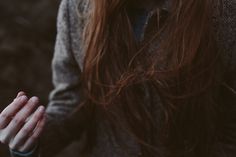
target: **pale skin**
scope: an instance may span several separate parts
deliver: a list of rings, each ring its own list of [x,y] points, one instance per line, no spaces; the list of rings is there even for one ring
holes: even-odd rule
[[[8,105],[0,114],[0,142],[9,146],[10,149],[21,152],[27,152],[31,150],[37,143],[38,139],[41,134],[46,121],[45,110],[44,106],[39,105],[39,99],[36,97],[32,97],[29,99],[24,92],[19,92],[13,102]],[[164,1],[164,0],[155,1],[153,0],[143,1],[130,0],[131,4],[137,7],[150,9],[154,6]]]
[[[21,152],[26,152],[31,150],[36,144],[45,124],[45,110],[44,106],[39,105],[39,99],[36,97],[27,98],[26,94],[23,92],[19,92],[14,100],[1,112],[0,117],[0,142],[9,146],[11,150],[15,150]]]

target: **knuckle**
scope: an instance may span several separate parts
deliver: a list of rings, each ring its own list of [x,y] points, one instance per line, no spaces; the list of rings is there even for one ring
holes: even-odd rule
[[[4,120],[10,119],[11,116],[5,113],[1,113],[3,114],[0,114],[0,118]]]
[[[32,141],[36,141],[38,137],[39,136],[35,134],[30,137]]]
[[[41,113],[37,113],[36,115],[32,117],[33,119],[33,121],[38,121],[41,117]]]
[[[22,131],[23,134],[26,135],[30,133],[31,132],[31,128],[23,128]]]
[[[18,125],[20,125],[24,124],[24,120],[25,119],[16,117],[12,120],[13,122],[14,123]]]

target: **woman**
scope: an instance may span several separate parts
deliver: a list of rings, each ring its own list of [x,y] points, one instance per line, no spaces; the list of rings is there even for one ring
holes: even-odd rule
[[[63,0],[59,11],[58,22],[58,33],[53,64],[53,81],[55,88],[50,95],[50,102],[46,111],[46,123],[44,113],[44,108],[38,105],[38,99],[34,97],[28,100],[26,93],[20,92],[15,100],[0,115],[0,133],[1,141],[10,146],[12,156],[53,156],[74,140],[81,141],[79,151],[81,156],[112,157],[140,156],[147,157],[220,157],[224,156],[231,157],[236,155],[236,106],[235,58],[236,48],[235,44],[236,30],[236,2],[232,0],[174,0],[170,1],[154,0],[145,1],[121,0]],[[44,124],[46,125],[42,134]],[[40,142],[36,139],[40,138]]]

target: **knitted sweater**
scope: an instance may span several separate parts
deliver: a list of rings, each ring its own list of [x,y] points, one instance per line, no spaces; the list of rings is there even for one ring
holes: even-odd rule
[[[70,114],[78,105],[81,99],[80,96],[80,76],[83,65],[84,53],[82,41],[82,36],[87,18],[86,15],[89,9],[89,4],[87,0],[62,0],[59,11],[57,27],[58,31],[54,56],[52,63],[54,90],[50,93],[49,102],[47,109],[47,123],[42,137],[40,141],[40,148],[41,149],[25,156],[30,157],[35,157],[40,154],[43,157],[52,157],[59,153],[64,148],[74,141],[79,141],[82,147],[84,143],[83,130],[79,125],[81,120],[76,119],[70,116]],[[230,76],[227,80],[227,86],[229,90],[226,95],[228,99],[224,101],[227,107],[225,115],[230,115],[224,126],[232,131],[226,133],[230,140],[220,141],[216,144],[213,157],[221,157],[223,156],[232,157],[236,156],[236,97],[235,93],[236,87],[236,0],[223,0],[222,8],[224,10],[221,16],[217,16],[212,19],[214,19],[218,37],[218,44],[223,48],[222,58],[227,68],[225,75]],[[97,137],[97,142],[88,157],[137,157],[141,155],[141,151],[139,146],[131,136],[124,132],[120,132],[119,136],[120,142],[123,142],[127,149],[123,150],[116,140],[106,120],[98,120]],[[22,155],[11,152],[12,157],[18,157]],[[83,118],[83,113],[81,113],[81,119],[86,122]],[[156,101],[158,105],[161,101]],[[78,147],[78,152],[81,150]]]

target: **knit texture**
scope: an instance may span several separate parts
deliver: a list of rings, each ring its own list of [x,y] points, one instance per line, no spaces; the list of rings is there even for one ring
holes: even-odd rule
[[[70,113],[76,108],[77,108],[80,101],[80,79],[81,69],[83,69],[84,49],[83,50],[82,36],[87,19],[87,14],[89,10],[89,5],[88,0],[62,0],[59,11],[57,27],[58,31],[54,56],[52,63],[54,90],[50,93],[49,102],[47,109],[47,124],[40,142],[40,151],[41,157],[52,157],[58,153],[69,144],[75,140],[79,140],[82,146],[84,142],[82,130],[78,123],[78,120],[70,117]],[[236,98],[235,94],[236,84],[236,16],[236,0],[223,0],[223,12],[221,16],[214,17],[216,29],[217,29],[218,41],[223,50],[222,54],[222,58],[227,66],[227,75],[229,75],[231,79],[229,80],[227,85],[231,92],[229,92],[229,99],[226,104],[229,104],[230,108],[229,114],[236,115]],[[121,132],[118,136],[121,141],[124,144],[128,151],[125,153],[112,134],[111,128],[105,120],[98,121],[98,139],[95,147],[88,156],[91,157],[137,157],[141,155],[140,149],[137,143],[126,132]],[[230,127],[232,130],[227,137],[230,137],[230,143],[222,142],[220,140],[214,151],[214,157],[224,157],[222,156],[232,157],[236,156],[236,116],[230,119],[231,123],[226,127]],[[38,152],[37,152],[31,156],[34,157],[38,156]],[[157,99],[157,105],[161,102]],[[12,157],[17,157],[13,153]]]

